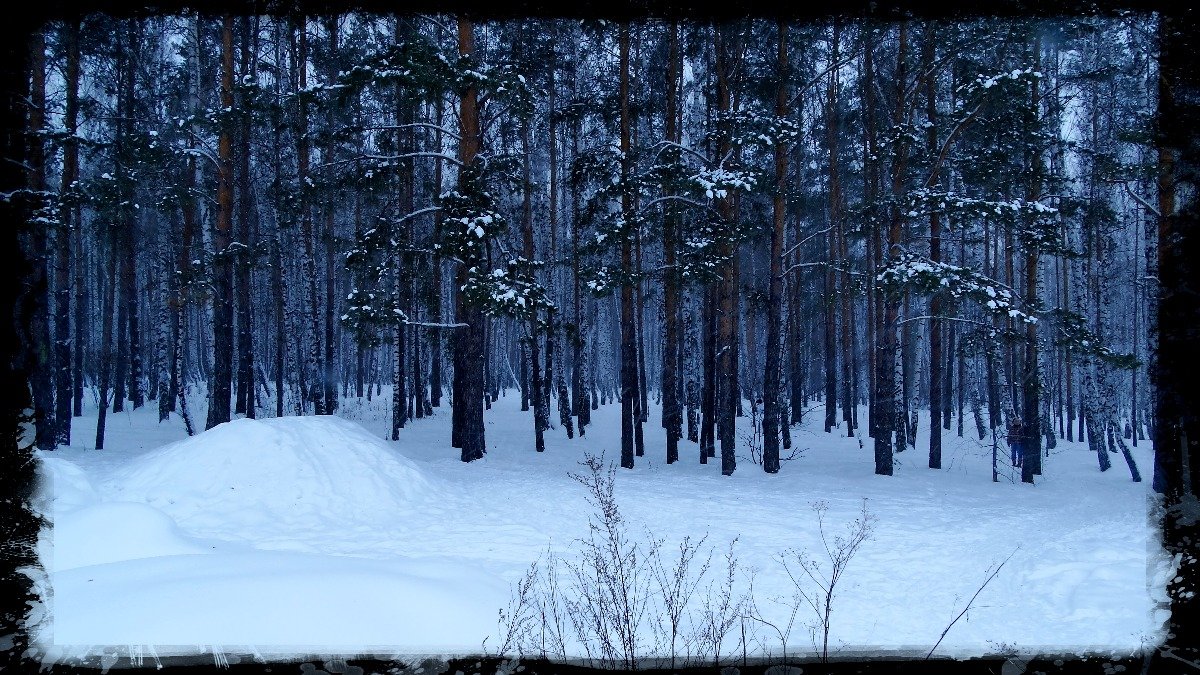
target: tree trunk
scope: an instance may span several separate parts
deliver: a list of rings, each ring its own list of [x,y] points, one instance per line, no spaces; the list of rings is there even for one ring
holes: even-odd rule
[[[284,387],[287,356],[287,326],[285,274],[283,252],[283,219],[278,216],[284,206],[281,191],[277,191],[274,206],[276,210],[275,227],[272,237],[271,250],[270,279],[274,328],[274,341],[273,345],[275,398],[275,417],[284,416]],[[283,170],[281,128],[275,127],[272,137],[272,171],[277,186],[283,179]],[[273,24],[274,40],[274,56],[276,63],[283,63],[283,20],[276,19]],[[283,84],[277,77],[274,84],[274,94],[281,97]]]
[[[465,306],[460,292],[458,296],[459,323],[466,323],[467,327],[456,330],[454,349],[455,375],[458,384],[453,403],[459,414],[460,429],[458,435],[461,451],[461,461],[467,462],[482,458],[485,451],[485,441],[483,419],[483,401],[485,394],[484,368],[487,358],[484,339],[485,317],[479,308]],[[460,101],[459,158],[461,165],[459,181],[461,186],[464,172],[473,170],[481,140],[477,87],[472,83],[463,92]],[[457,21],[459,54],[464,57],[474,55],[473,23],[460,14]],[[457,285],[460,289],[466,281],[467,265],[460,263],[457,274]]]
[[[889,458],[892,452],[891,436],[894,423],[892,410],[884,407],[882,393],[889,375],[885,376],[884,366],[884,350],[892,348],[884,344],[887,333],[884,322],[885,289],[877,283],[872,283],[870,290],[870,325],[871,333],[870,348],[871,394],[870,429],[874,444],[877,471],[881,466],[884,451]],[[867,165],[868,183],[867,194],[877,201],[882,201],[883,194],[882,171],[880,158],[875,97],[875,79],[873,57],[874,49],[870,48],[865,51],[863,95],[866,120],[866,144],[873,161]],[[874,210],[874,224],[869,233],[870,256],[872,275],[877,274],[886,264],[884,244],[884,224],[887,217],[886,205],[881,205]],[[886,441],[886,452],[880,444],[881,435]]]
[[[830,75],[830,81],[825,108],[826,132],[826,149],[828,153],[829,190],[827,246],[823,296],[824,314],[824,368],[825,408],[824,431],[829,434],[837,425],[837,381],[838,377],[837,332],[837,302],[836,269],[839,263],[844,264],[838,257],[837,231],[839,227],[837,205],[840,188],[837,163],[837,137],[834,105],[836,82],[836,69]],[[835,31],[830,59],[836,61],[837,39],[840,35]]]
[[[717,210],[725,232],[719,245],[719,254],[723,260],[720,270],[716,348],[719,393],[716,405],[717,424],[720,437],[722,474],[731,476],[736,466],[735,416],[741,396],[737,384],[737,362],[736,357],[738,298],[736,275],[736,250],[731,240],[736,224],[736,206],[731,195],[717,199]],[[724,115],[733,111],[729,79],[730,71],[726,29],[719,25],[715,30],[717,115]],[[716,157],[723,158],[730,156],[733,149],[731,141],[726,134],[718,138]]]
[[[215,256],[213,281],[214,291],[213,297],[214,367],[209,411],[205,429],[230,421],[231,388],[232,384],[233,324],[231,299],[232,273],[229,248],[231,241],[233,201],[233,161],[231,129],[227,123],[220,130],[218,156],[218,208],[213,240]],[[221,54],[222,58],[221,103],[223,108],[233,108],[233,19],[231,15],[225,15],[223,22]]]
[[[324,354],[324,401],[326,414],[333,414],[338,408],[337,372],[335,354],[335,346],[339,343],[335,338],[335,304],[337,296],[335,270],[336,213],[332,197],[326,207],[326,224],[324,233],[325,255]],[[339,17],[335,15],[330,18],[328,27],[330,44],[327,81],[331,83],[337,81],[338,69],[337,61],[339,33]],[[331,133],[322,161],[332,162],[336,153],[336,143]],[[330,131],[337,127],[338,118],[335,104],[330,104],[327,121]]]
[[[126,237],[126,247],[121,282],[123,308],[127,315],[128,363],[128,398],[132,403],[135,410],[144,405],[144,393],[141,386],[143,373],[138,286],[137,288],[138,250],[135,244],[138,212],[135,207],[128,209],[124,226]],[[139,65],[137,57],[141,34],[139,21],[130,21],[128,25],[128,39],[129,67],[126,73],[125,94],[128,98],[126,105],[126,117],[122,121],[128,134],[133,134],[133,118],[137,115],[136,104],[136,76]],[[118,349],[118,370],[123,365],[125,350]],[[127,198],[132,205],[136,199],[136,191],[132,186]],[[118,382],[123,386],[126,380],[118,374]]]
[[[928,467],[932,469],[940,469],[942,460],[941,425],[943,409],[942,338],[942,323],[941,319],[943,294],[935,291],[929,301],[930,365],[929,385],[930,429]],[[926,131],[926,148],[930,157],[936,157],[939,145],[936,124],[937,113],[936,100],[936,76],[932,69],[935,58],[936,33],[931,22],[927,23],[922,56],[922,66],[926,71],[925,85],[927,126]],[[930,260],[936,265],[942,261],[941,250],[941,219],[938,211],[930,211]],[[939,168],[935,165],[934,172],[929,181],[929,186],[937,186]],[[948,417],[945,422],[948,429],[949,423]]]
[[[440,330],[435,330],[430,333],[430,385],[431,407],[436,408],[440,407],[443,393],[443,338]],[[443,269],[442,260],[439,255],[434,255],[431,262],[432,272],[430,280],[431,296],[430,301],[432,320],[436,323],[442,323],[442,275]],[[435,105],[435,125],[439,128],[435,130],[435,152],[442,152],[442,139],[443,107],[440,99]],[[442,193],[443,175],[443,162],[437,160],[434,164],[434,189],[437,194]],[[440,211],[435,214],[434,232],[440,231],[442,216]]]
[[[116,101],[117,117],[113,147],[118,159],[118,192],[120,200],[114,224],[114,262],[118,285],[114,297],[116,315],[115,336],[116,349],[113,355],[113,391],[112,412],[123,412],[127,392],[129,306],[134,303],[126,299],[133,289],[129,268],[132,248],[131,241],[134,215],[132,206],[134,194],[129,173],[133,162],[129,154],[129,143],[131,132],[134,74],[133,54],[126,29],[125,35],[116,38],[122,46],[116,61]]]
[[[303,399],[313,401],[314,414],[325,414],[324,392],[319,304],[311,196],[313,186],[310,176],[310,150],[308,106],[306,98],[297,96],[299,108],[297,119],[299,127],[296,134],[297,150],[297,169],[300,199],[301,236],[303,240],[304,253],[303,257],[304,275],[308,282],[306,291],[307,302],[303,303],[309,324],[306,363],[300,374]],[[298,50],[295,62],[299,92],[307,90],[308,40],[307,18],[300,18],[298,24]]]
[[[178,402],[176,406],[184,422],[188,435],[193,435],[195,430],[187,403],[187,365],[189,360],[190,344],[187,321],[190,293],[187,287],[192,275],[193,245],[198,226],[197,201],[195,197],[197,168],[195,154],[189,153],[181,181],[184,195],[180,205],[182,226],[181,241],[176,264],[181,282],[176,285],[174,299],[177,318],[173,339],[174,365],[172,391]],[[200,108],[199,85],[197,81],[189,87],[189,109],[194,115]],[[188,150],[194,150],[195,139],[189,135]],[[199,61],[199,39],[194,57]],[[199,38],[199,23],[197,19],[197,38]]]
[[[50,292],[48,276],[47,243],[49,228],[45,223],[36,223],[30,228],[32,273],[28,281],[30,293],[38,298],[32,304],[29,330],[34,342],[27,347],[32,353],[31,363],[33,367],[29,384],[32,389],[36,447],[43,450],[53,450],[58,436],[55,418],[54,395],[54,362],[53,341],[49,322]],[[42,30],[33,30],[29,37],[31,79],[27,127],[27,141],[28,189],[36,194],[31,202],[40,204],[46,187],[45,160],[45,145],[41,132],[45,126],[46,101],[45,34]]]
[[[1024,361],[1023,395],[1024,409],[1023,415],[1026,432],[1022,465],[1022,482],[1032,483],[1034,475],[1041,475],[1041,458],[1042,428],[1040,394],[1040,374],[1037,326],[1036,322],[1026,322],[1025,330],[1026,338]],[[1025,255],[1025,302],[1031,313],[1039,306],[1039,252],[1035,244],[1028,246]],[[1026,163],[1029,168],[1029,178],[1026,200],[1034,201],[1041,197],[1043,170],[1041,155],[1035,150],[1028,150],[1029,157]],[[1032,80],[1026,133],[1031,134],[1036,131],[1040,121],[1039,108],[1039,86],[1036,78]],[[1033,48],[1034,68],[1038,69],[1040,61],[1041,40],[1035,37]]]
[[[235,260],[237,295],[237,341],[238,363],[237,390],[235,398],[235,412],[244,414],[251,419],[257,417],[254,402],[253,309],[251,305],[252,272],[249,252],[253,246],[254,233],[250,165],[252,127],[248,103],[244,101],[238,127],[237,178],[237,239],[241,246]],[[248,77],[257,70],[251,47],[251,31],[257,32],[258,18],[242,17],[243,32],[241,46],[241,71],[243,78]]]
[[[883,290],[877,297],[882,308],[877,349],[875,408],[878,414],[877,434],[874,440],[875,473],[881,475],[893,475],[893,433],[898,426],[907,422],[898,416],[896,396],[896,333],[900,299],[894,290]],[[907,22],[901,22],[899,29],[899,40],[896,91],[895,124],[904,122],[906,77]],[[893,199],[898,202],[902,197],[904,186],[904,172],[907,149],[902,141],[896,150],[891,169],[891,190]],[[894,260],[897,255],[901,237],[902,216],[898,204],[891,207],[887,260]],[[882,254],[878,259],[882,265],[885,261]]]
[[[556,295],[556,308],[562,308],[562,295],[560,282],[561,274],[557,269],[560,253],[557,235],[558,225],[558,200],[559,190],[558,167],[558,134],[555,113],[555,63],[549,69],[548,96],[548,121],[549,183],[549,218],[551,247],[550,256],[556,265],[551,273],[552,289]],[[570,395],[566,383],[566,345],[560,341],[563,335],[559,309],[557,309],[550,315],[551,327],[548,339],[548,348],[559,342],[550,366],[555,372],[555,387],[557,391],[558,401],[559,422],[564,428],[569,439],[574,438],[574,428]]]
[[[76,290],[73,341],[74,346],[73,367],[72,417],[81,417],[83,412],[84,378],[84,357],[87,345],[91,342],[90,338],[91,293],[87,281],[87,271],[90,267],[85,255],[83,224],[79,209],[74,209],[74,286]]]
[[[111,371],[113,340],[112,336],[116,281],[115,246],[114,237],[109,236],[106,254],[106,274],[101,275],[103,289],[99,381],[99,403],[95,443],[95,449],[100,450],[104,448],[106,422]]]
[[[875,473],[892,477],[893,432],[906,422],[900,415],[896,401],[896,320],[900,312],[900,296],[894,289],[885,289],[880,293],[881,319],[876,357],[875,409],[878,414],[877,433],[875,440]],[[899,254],[902,220],[898,204],[904,192],[905,163],[907,150],[904,143],[900,142],[892,162],[892,196],[894,200],[888,231],[887,261],[893,261]],[[900,23],[900,42],[896,60],[896,97],[894,125],[904,124],[907,73],[908,23]],[[882,254],[879,262],[884,263]]]
[[[839,157],[840,117],[838,102],[840,82],[836,68],[831,74],[830,111],[833,135],[830,142],[830,153],[831,215],[837,236],[838,258],[841,269],[838,295],[841,317],[840,330],[842,414],[848,437],[855,436],[856,409],[854,392],[855,364],[853,349],[853,334],[854,318],[850,268],[845,218],[843,214],[844,199],[842,191]],[[832,60],[839,59],[841,34],[840,25],[835,22],[834,28]]]
[[[700,464],[707,464],[708,458],[715,455],[715,436],[717,385],[716,330],[717,284],[709,283],[705,288],[702,313],[703,369],[704,380],[701,392],[701,421],[699,438],[700,450]]]
[[[82,223],[73,217],[76,211],[75,207],[65,204],[60,208],[61,222],[56,235],[57,263],[55,269],[56,308],[55,327],[55,421],[56,425],[55,444],[60,445],[71,445],[71,433],[73,378],[73,355],[71,335],[71,231],[82,227]],[[66,196],[73,191],[78,175],[78,141],[74,138],[78,128],[78,93],[80,76],[79,19],[73,19],[66,22],[63,34],[66,61],[64,77],[66,90],[63,123],[68,139],[64,147],[60,195]],[[82,293],[84,288],[80,285],[75,288],[76,293]],[[81,342],[76,341],[76,349],[81,351]]]
[[[763,468],[766,473],[777,473],[780,467],[779,438],[780,415],[779,406],[782,395],[780,366],[783,294],[783,244],[786,237],[786,198],[785,189],[788,169],[786,144],[777,138],[774,150],[776,188],[772,203],[773,226],[771,235],[767,315],[762,432],[763,436]],[[777,24],[778,42],[776,64],[777,76],[775,116],[782,119],[787,116],[789,62],[786,22],[780,20]]]
[[[620,384],[621,398],[621,467],[632,469],[634,465],[635,426],[640,426],[635,399],[637,395],[637,361],[633,286],[627,282],[622,285],[620,296],[620,324],[621,346]],[[629,23],[622,23],[619,28],[619,52],[620,148],[622,153],[621,176],[622,184],[627,185],[630,178],[630,128],[632,123],[629,108]],[[631,233],[627,231],[633,218],[633,207],[632,196],[628,187],[622,191],[621,206],[624,228],[621,245],[621,262],[623,269],[629,270],[633,267]]]
[[[635,231],[635,240],[634,244],[636,281],[633,289],[635,306],[634,319],[636,342],[635,347],[637,355],[637,384],[638,392],[635,411],[637,422],[635,429],[635,455],[639,457],[644,456],[644,424],[647,420],[648,397],[647,392],[648,387],[645,364],[644,315],[644,291],[642,287],[642,250],[640,225]],[[633,207],[636,214],[637,205],[635,197]]]
[[[682,433],[681,402],[678,397],[678,361],[676,355],[679,350],[680,281],[681,277],[677,269],[676,244],[680,222],[678,211],[671,205],[666,205],[664,212],[663,232],[664,278],[664,336],[662,370],[662,417],[666,435],[666,462],[670,464],[678,461],[678,443]],[[677,123],[679,103],[677,95],[681,73],[679,66],[679,26],[676,20],[668,25],[668,63],[665,86],[666,104],[664,112],[665,140],[675,143],[680,143],[680,135]]]
[[[535,309],[528,323],[528,347],[530,374],[529,385],[522,397],[523,409],[528,409],[528,404],[532,403],[533,409],[535,444],[535,450],[540,453],[545,451],[544,432],[548,426],[548,414],[540,364],[540,355],[538,335],[539,312]],[[533,182],[531,177],[530,156],[530,130],[528,121],[522,122],[521,137],[523,162],[522,209],[523,254],[526,260],[533,261],[537,259],[534,239],[532,197]],[[532,396],[527,395],[528,390],[532,390]],[[527,384],[522,382],[523,388]]]

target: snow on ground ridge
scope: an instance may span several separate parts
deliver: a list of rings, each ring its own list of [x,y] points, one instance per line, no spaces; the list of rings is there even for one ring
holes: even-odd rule
[[[353,651],[372,645],[391,645],[403,652],[478,653],[483,637],[499,635],[496,615],[531,562],[547,552],[571,559],[588,527],[583,488],[568,478],[586,451],[598,456],[619,446],[619,406],[601,406],[584,438],[550,432],[545,453],[533,453],[531,413],[517,411],[518,397],[500,398],[488,413],[488,456],[466,465],[449,443],[449,411],[407,425],[398,442],[388,442],[390,398],[385,394],[370,402],[348,398],[338,412],[356,422],[330,417],[239,420],[169,447],[184,434],[181,424],[158,424],[154,409],[111,416],[109,449],[97,452],[81,445],[56,451],[42,469],[53,476],[56,552],[78,557],[67,565],[45,557],[53,591],[53,625],[40,642],[69,650],[97,644],[253,644],[276,653],[306,652],[305,645],[332,644]],[[848,653],[874,646],[886,651],[931,646],[997,562],[1013,557],[939,646],[938,654],[1131,650],[1159,639],[1163,611],[1146,587],[1148,570],[1165,576],[1147,519],[1147,486],[1115,471],[1099,472],[1085,444],[1061,442],[1048,458],[1037,486],[1024,485],[1002,456],[1001,483],[991,483],[990,447],[971,438],[945,438],[946,470],[928,471],[921,451],[898,454],[896,476],[873,476],[870,451],[841,433],[823,434],[817,412],[792,431],[804,454],[773,477],[742,461],[735,476],[721,477],[717,464],[698,465],[694,452],[669,467],[662,463],[662,435],[648,435],[647,452],[634,471],[618,471],[617,495],[632,532],[648,531],[671,542],[707,534],[719,554],[737,536],[739,560],[756,570],[755,593],[768,621],[787,621],[786,608],[771,599],[786,598],[793,588],[776,561],[783,548],[822,551],[808,502],[829,502],[829,525],[836,534],[867,498],[881,525],[852,564],[842,585],[830,638]],[[119,535],[130,501],[142,504],[140,542],[109,546],[110,562],[79,559],[103,527],[70,529],[71,521],[91,518]],[[806,652],[804,626],[796,627],[788,653]],[[248,470],[277,481],[230,483]],[[1143,443],[1132,450],[1144,467],[1151,461],[1151,447]],[[180,541],[200,545],[208,555],[181,555]],[[96,421],[94,416],[75,419],[77,438]],[[917,448],[926,443],[924,424],[918,432]]]
[[[231,525],[246,523],[248,533],[265,522],[275,522],[283,530],[305,527],[315,521],[340,521],[362,525],[378,524],[407,512],[413,503],[433,498],[439,490],[416,464],[355,423],[333,416],[234,420],[187,439],[139,456],[109,478],[103,489],[110,498],[146,503],[167,513],[180,524],[198,532],[212,528],[228,534]]]

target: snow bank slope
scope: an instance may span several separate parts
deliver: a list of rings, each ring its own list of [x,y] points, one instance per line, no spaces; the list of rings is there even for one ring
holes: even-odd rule
[[[49,456],[45,451],[38,451],[39,475],[42,481],[34,502],[34,509],[54,522],[57,514],[81,508],[97,502],[100,498],[83,469],[74,462],[65,459]]]
[[[270,532],[309,531],[340,525],[370,526],[395,521],[409,511],[414,503],[430,499],[437,490],[416,465],[355,423],[331,416],[238,419],[140,456],[112,475],[105,486],[110,499],[148,503],[171,516],[184,529],[194,533],[255,540]]]
[[[160,511],[144,504],[124,502],[107,502],[86,507],[61,515],[53,527],[53,548],[48,565],[53,571],[143,558],[208,553],[205,549],[187,539],[178,529],[173,521]]]
[[[159,654],[197,653],[196,645],[226,645],[231,651],[292,654],[316,651],[362,651],[369,647],[398,647],[415,652],[478,652],[481,636],[496,633],[496,608],[504,606],[509,591],[503,582],[455,559],[428,564],[400,559],[380,560],[279,551],[254,551],[245,553],[161,557],[64,571],[54,574],[53,620],[40,639],[61,649],[71,645],[156,645]]]

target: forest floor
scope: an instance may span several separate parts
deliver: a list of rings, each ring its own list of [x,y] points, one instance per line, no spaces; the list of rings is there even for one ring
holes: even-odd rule
[[[483,460],[464,465],[449,444],[449,407],[407,425],[398,442],[385,441],[389,392],[370,402],[351,398],[343,403],[338,419],[308,417],[234,422],[189,439],[178,417],[159,425],[154,406],[110,415],[105,450],[93,450],[96,410],[74,421],[75,446],[39,454],[46,478],[37,505],[53,524],[40,541],[47,603],[34,632],[49,661],[102,654],[138,657],[206,651],[257,655],[348,652],[392,655],[480,653],[504,641],[498,615],[530,564],[548,551],[575,560],[593,514],[583,486],[570,477],[588,451],[615,463],[619,457],[619,404],[599,408],[585,437],[568,440],[560,427],[546,432],[546,452],[533,451],[532,412],[519,412],[519,395],[509,391],[485,414],[488,452]],[[719,457],[701,466],[696,444],[680,442],[681,462],[667,466],[658,410],[652,403],[644,456],[633,471],[617,471],[615,495],[632,537],[662,537],[665,555],[677,555],[680,540],[707,536],[700,558],[715,551],[702,591],[721,588],[730,541],[741,568],[733,584],[740,595],[751,574],[758,613],[782,628],[787,622],[795,589],[780,559],[802,549],[827,565],[812,502],[828,503],[824,521],[831,541],[858,515],[864,500],[877,521],[873,535],[844,569],[832,607],[830,649],[834,654],[926,653],[999,563],[1008,561],[938,645],[937,655],[1100,652],[1124,656],[1157,642],[1168,610],[1156,606],[1173,566],[1161,551],[1149,482],[1133,483],[1119,454],[1104,474],[1083,444],[1058,442],[1035,485],[1022,484],[1001,447],[1000,481],[991,481],[991,444],[977,440],[968,418],[967,439],[946,435],[942,470],[927,469],[927,416],[921,418],[916,448],[897,454],[894,477],[874,476],[871,441],[823,431],[820,403],[791,431],[800,455],[769,476],[753,463],[741,433],[737,472],[721,477]],[[787,642],[789,654],[812,657],[813,611],[801,604]],[[752,620],[745,646],[752,655],[779,651],[779,635]],[[1150,444],[1143,441],[1132,451],[1144,476],[1152,471]],[[724,652],[742,654],[740,619],[725,642]]]

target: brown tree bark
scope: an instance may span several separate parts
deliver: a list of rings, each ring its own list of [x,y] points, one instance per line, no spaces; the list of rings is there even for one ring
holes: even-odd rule
[[[483,401],[485,393],[484,369],[487,358],[485,347],[485,318],[481,309],[465,305],[460,292],[457,299],[458,322],[468,324],[465,328],[458,329],[455,334],[454,351],[456,389],[453,403],[459,414],[458,423],[460,427],[458,435],[462,461],[467,462],[482,458],[485,451],[483,416]],[[459,109],[460,131],[459,159],[461,164],[460,184],[464,173],[473,169],[481,143],[477,87],[472,83],[462,92]],[[459,56],[474,56],[473,24],[470,19],[460,14],[457,21]],[[467,264],[459,264],[456,280],[458,289],[467,281]]]
[[[220,130],[218,150],[218,183],[216,227],[213,234],[215,257],[213,279],[214,292],[213,297],[214,366],[209,410],[206,429],[230,420],[230,406],[232,394],[233,317],[231,300],[232,280],[232,267],[228,249],[231,242],[233,205],[233,159],[231,130],[226,123]],[[222,59],[221,104],[223,109],[233,109],[233,17],[227,14],[223,20],[221,55]]]

